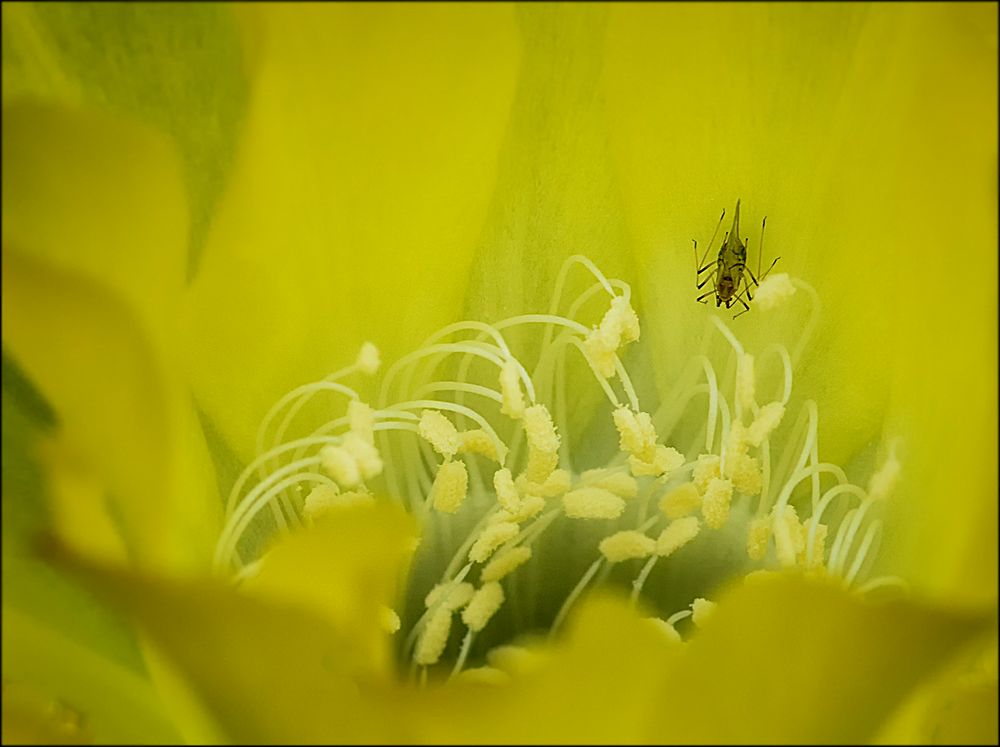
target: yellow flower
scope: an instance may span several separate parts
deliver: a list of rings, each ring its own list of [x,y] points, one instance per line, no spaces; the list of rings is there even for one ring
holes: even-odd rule
[[[340,741],[869,741],[919,680],[952,661],[882,732],[920,741],[971,723],[970,739],[995,739],[996,643],[973,668],[954,651],[982,631],[982,619],[957,606],[996,606],[995,329],[996,8],[959,6],[311,7],[81,9],[4,4],[3,162],[4,518],[4,738],[129,740]],[[694,302],[692,236],[707,244],[716,214],[739,198],[754,260],[761,217],[770,214],[763,259],[779,255],[796,294],[731,321]],[[25,540],[44,526],[60,538],[49,556],[73,581],[37,561]],[[862,599],[899,576],[922,602]],[[591,586],[622,588],[633,600],[582,593]],[[122,618],[92,601],[75,581],[99,593]],[[747,575],[788,566],[802,572]]]

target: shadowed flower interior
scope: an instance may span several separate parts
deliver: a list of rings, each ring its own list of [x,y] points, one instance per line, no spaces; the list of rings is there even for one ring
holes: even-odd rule
[[[852,475],[819,457],[817,404],[806,397],[792,412],[794,370],[821,313],[819,297],[809,284],[780,272],[765,279],[754,299],[759,313],[790,304],[807,304],[807,321],[790,347],[775,343],[759,351],[747,351],[732,326],[714,314],[706,322],[701,354],[693,357],[671,391],[658,402],[641,402],[633,376],[642,365],[639,321],[628,283],[605,276],[587,257],[576,255],[563,263],[546,313],[528,313],[494,322],[463,321],[444,327],[385,370],[367,402],[351,384],[372,384],[381,366],[377,347],[366,342],[352,365],[286,393],[268,412],[257,433],[257,455],[232,486],[215,555],[216,572],[241,582],[266,564],[269,543],[327,513],[384,496],[417,516],[424,529],[398,609],[383,609],[383,628],[398,635],[397,653],[413,675],[435,666],[471,677],[500,672],[483,665],[519,635],[554,635],[585,590],[604,584],[625,585],[665,636],[681,641],[713,611],[708,596],[725,581],[762,571],[792,568],[833,577],[860,592],[903,582],[894,576],[869,577],[882,532],[881,507],[901,471],[894,448],[873,475]],[[590,408],[583,387],[596,391],[600,403]],[[580,285],[580,293],[567,299],[570,280]]]

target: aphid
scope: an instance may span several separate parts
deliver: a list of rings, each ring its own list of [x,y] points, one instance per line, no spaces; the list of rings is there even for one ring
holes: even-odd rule
[[[740,200],[737,200],[734,218],[731,230],[725,236],[716,260],[705,263],[725,214],[724,209],[704,255],[699,260],[697,250],[697,241],[693,239],[696,264],[696,282],[705,272],[713,271],[696,285],[699,290],[712,280],[712,287],[695,300],[707,304],[709,295],[716,294],[717,308],[723,304],[729,309],[735,301],[743,305],[744,310],[734,315],[733,319],[750,310],[748,301],[752,301],[751,286],[748,277],[755,287],[761,285],[746,263],[748,239],[742,241],[739,237],[739,222]],[[781,257],[775,258],[765,273],[761,276],[760,267],[762,252],[762,244],[766,219],[766,215],[763,220],[758,255],[758,275],[762,281]]]

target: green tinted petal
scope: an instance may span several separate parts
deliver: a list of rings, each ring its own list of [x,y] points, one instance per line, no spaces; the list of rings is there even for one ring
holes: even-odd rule
[[[76,729],[68,729],[70,738],[78,731],[87,734],[97,743],[159,743],[176,740],[176,733],[168,721],[156,693],[144,676],[96,653],[89,645],[81,645],[54,629],[45,621],[25,615],[8,607],[5,599],[3,614],[3,678],[16,688],[28,687],[47,699],[50,709],[57,714],[61,711],[63,720],[78,724]]]
[[[518,59],[510,7],[397,7],[392,14],[370,6],[321,5],[248,8],[259,38],[251,103],[231,188],[222,203],[199,274],[192,287],[187,312],[190,347],[189,367],[199,403],[245,460],[262,414],[285,390],[352,362],[363,340],[374,340],[389,361],[439,326],[460,316],[474,245],[480,233],[496,175],[496,153],[504,133]]]
[[[97,106],[142,122],[169,136],[179,150],[192,218],[189,232],[184,236],[192,263],[197,261],[212,212],[226,180],[246,103],[247,85],[238,28],[228,7],[216,4],[134,3],[7,3],[3,9],[3,100],[29,95],[49,101]],[[183,260],[189,257],[183,246],[177,246]]]
[[[660,691],[659,708],[650,738],[658,742],[829,743],[850,744],[868,741],[885,718],[922,679],[940,667],[964,643],[986,627],[988,616],[954,612],[909,602],[869,603],[832,585],[793,575],[749,581],[720,600],[712,617],[690,642]]]
[[[405,728],[383,704],[382,686],[373,676],[377,665],[365,640],[357,637],[358,614],[368,613],[368,630],[378,629],[376,608],[389,580],[399,571],[400,556],[389,548],[398,547],[404,525],[398,512],[371,511],[345,514],[345,525],[320,530],[313,538],[336,537],[352,547],[354,552],[321,551],[309,539],[275,551],[276,565],[259,583],[259,597],[238,592],[228,585],[203,579],[185,581],[142,575],[95,564],[59,551],[58,559],[115,606],[133,617],[211,713],[224,735],[236,742],[381,742],[401,740]],[[313,580],[287,577],[289,558],[301,559],[304,552],[315,562],[336,557],[341,565],[295,568],[299,574],[313,575]],[[273,586],[282,578],[290,582],[280,589]],[[317,594],[325,588],[331,594],[326,600]]]
[[[206,566],[222,511],[209,487],[211,476],[189,405],[129,307],[117,295],[75,273],[57,270],[6,245],[3,254],[3,341],[17,361],[55,409],[60,425],[58,439],[47,447],[50,498],[54,501],[54,520],[61,533],[91,551],[118,554],[114,536],[119,534],[137,561]]]

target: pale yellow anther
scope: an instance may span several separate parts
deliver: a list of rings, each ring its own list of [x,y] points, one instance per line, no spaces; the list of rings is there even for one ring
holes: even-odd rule
[[[755,403],[755,386],[754,355],[743,353],[737,359],[735,397],[737,408],[741,411],[750,411]]]
[[[780,513],[775,506],[775,514],[773,520],[773,533],[777,558],[781,565],[787,567],[794,566],[805,547],[804,529],[793,506],[786,504]]]
[[[516,512],[520,506],[521,500],[509,468],[498,469],[494,474],[493,483],[498,501],[502,508],[512,514]]]
[[[635,476],[668,477],[672,471],[683,465],[684,461],[684,456],[674,448],[661,445],[656,445],[654,459],[650,462],[641,460],[635,456],[630,456],[628,461],[630,469]]]
[[[679,633],[673,625],[663,619],[656,617],[643,618],[643,621],[655,628],[659,632],[671,643],[683,643],[683,640]]]
[[[374,438],[375,413],[371,406],[359,400],[351,400],[348,405],[347,409],[347,413],[350,431],[358,436],[368,443],[373,444]]]
[[[779,401],[773,401],[761,407],[756,417],[747,430],[746,439],[751,446],[758,447],[775,430],[782,420],[785,410],[784,405]]]
[[[463,670],[456,676],[456,680],[474,685],[501,686],[508,684],[511,680],[510,675],[503,671],[489,666],[483,666]]]
[[[657,434],[648,413],[642,412],[636,413],[626,407],[620,407],[613,412],[613,419],[619,434],[619,445],[622,450],[632,455],[642,462],[652,463],[656,458]]]
[[[437,453],[449,458],[457,453],[461,445],[461,439],[456,428],[447,417],[435,410],[422,410],[418,429],[419,435],[428,441]]]
[[[347,449],[341,446],[330,445],[324,447],[320,452],[321,463],[324,470],[339,484],[346,487],[352,487],[358,485],[361,480],[361,471],[357,461]]]
[[[611,303],[611,310],[614,315],[616,325],[620,330],[621,341],[622,345],[636,341],[640,338],[640,325],[638,317],[625,296],[616,296]]]
[[[525,409],[523,419],[525,433],[530,449],[541,452],[557,452],[560,445],[560,439],[548,410],[543,404],[537,404]]]
[[[692,615],[692,622],[699,628],[703,627],[706,622],[713,613],[716,607],[715,603],[703,598],[697,598],[691,603]]]
[[[483,582],[498,581],[511,573],[530,559],[532,555],[531,547],[514,547],[496,554],[483,569],[480,577]]]
[[[366,341],[362,344],[355,362],[356,367],[363,373],[367,375],[372,375],[377,372],[381,364],[380,352],[376,346],[371,342]]]
[[[739,493],[749,496],[758,496],[762,488],[762,482],[763,478],[756,458],[745,453],[738,452],[734,453],[727,453],[725,469],[726,476],[732,481],[734,489]]]
[[[543,452],[532,449],[529,449],[528,459],[524,474],[527,482],[534,484],[545,484],[554,471],[558,464],[559,456],[557,452]]]
[[[720,456],[712,454],[703,454],[699,456],[693,469],[692,477],[692,481],[700,493],[704,494],[712,480],[720,477]]]
[[[475,562],[485,562],[495,550],[508,541],[516,537],[520,530],[518,524],[511,522],[498,522],[487,525],[482,531],[469,552],[469,559]]]
[[[311,518],[315,518],[324,513],[335,505],[335,501],[340,491],[336,486],[327,484],[318,484],[308,493],[304,501],[303,510],[306,515]]]
[[[437,510],[446,513],[456,513],[467,496],[468,488],[468,473],[463,461],[450,461],[442,464],[438,470],[431,491],[432,506]]]
[[[374,505],[374,497],[368,493],[353,491],[341,492],[333,485],[321,484],[312,489],[305,499],[303,508],[305,515],[311,519],[316,519],[330,511],[362,505]]]
[[[727,461],[729,458],[729,454],[738,453],[747,453],[750,446],[748,438],[748,429],[739,422],[733,422],[727,435]]]
[[[787,273],[778,273],[770,275],[761,282],[754,295],[755,306],[762,311],[767,311],[780,305],[793,295],[796,289]]]
[[[541,651],[524,646],[508,644],[493,648],[487,653],[486,657],[489,664],[514,676],[521,676],[536,671],[546,660],[546,654]]]
[[[771,521],[766,517],[752,519],[748,526],[747,552],[750,559],[757,561],[763,560],[766,555],[771,534]]]
[[[616,296],[598,326],[588,333],[584,341],[584,347],[599,373],[606,378],[611,378],[616,374],[615,357],[617,352],[622,346],[638,339],[640,335],[640,328],[637,315],[624,296]]]
[[[733,488],[732,482],[727,479],[714,478],[710,481],[703,497],[702,512],[705,522],[710,528],[718,529],[725,525],[729,514]]]
[[[529,520],[541,512],[545,507],[545,500],[539,496],[525,495],[516,510],[510,514],[510,520],[519,523]]]
[[[690,515],[701,507],[702,498],[693,482],[686,482],[666,493],[661,499],[659,503],[660,510],[671,520]]]
[[[616,373],[616,356],[618,339],[609,335],[602,328],[594,328],[585,338],[583,344],[588,357],[600,375],[606,378],[613,378]]]
[[[570,489],[572,477],[566,469],[554,469],[542,483],[531,482],[525,473],[520,475],[514,482],[520,493],[534,495],[546,498],[555,497],[561,495]]]
[[[584,487],[567,492],[562,498],[564,509],[567,517],[583,519],[618,519],[625,510],[625,501],[610,491],[601,488],[591,487]]]
[[[354,459],[362,479],[369,480],[381,474],[383,467],[383,462],[376,447],[363,436],[351,431],[343,437],[342,448]]]
[[[502,454],[497,454],[497,446],[494,440],[482,429],[474,429],[460,433],[460,446],[459,450],[461,453],[478,454],[498,463],[502,462],[506,455],[506,451]]]
[[[482,630],[504,602],[505,596],[502,587],[498,582],[493,581],[486,583],[479,589],[475,593],[462,613],[462,620],[471,631],[478,632]]]
[[[382,630],[391,635],[397,633],[401,626],[401,621],[397,613],[392,608],[385,606],[379,607],[379,625]]]
[[[518,366],[513,359],[507,359],[501,366],[499,377],[502,399],[501,413],[515,419],[520,419],[525,411],[525,400],[522,392]]]
[[[656,554],[663,557],[668,557],[682,547],[694,539],[700,531],[700,522],[696,517],[690,516],[673,521],[662,531],[656,541]]]
[[[450,610],[458,609],[466,605],[474,593],[474,586],[469,582],[450,583],[437,584],[425,597],[425,605],[428,609],[440,603],[444,607]]]
[[[611,535],[600,542],[599,549],[602,555],[611,563],[618,563],[626,560],[647,557],[653,554],[656,548],[656,541],[640,532],[635,530],[624,530]]]
[[[414,655],[414,660],[417,665],[428,666],[435,664],[440,658],[446,646],[450,632],[452,619],[452,610],[442,606],[432,613],[418,641]]]
[[[806,540],[801,551],[797,555],[797,561],[801,566],[811,570],[819,568],[824,565],[825,544],[828,534],[828,526],[819,522],[816,527],[811,555],[808,552],[808,525],[803,525],[803,534]]]
[[[632,476],[625,472],[604,468],[586,470],[580,477],[580,481],[585,485],[603,488],[612,492],[626,499],[636,497],[638,490],[638,483]]]
[[[895,455],[895,451],[891,450],[889,456],[879,469],[870,478],[867,488],[868,497],[873,500],[881,500],[887,497],[894,489],[901,473],[901,465]]]

